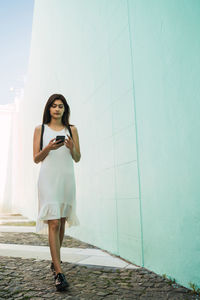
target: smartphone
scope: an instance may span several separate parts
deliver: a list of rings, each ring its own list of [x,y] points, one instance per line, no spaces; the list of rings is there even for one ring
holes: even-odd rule
[[[56,141],[61,140],[56,144],[59,144],[65,141],[65,136],[56,136]]]

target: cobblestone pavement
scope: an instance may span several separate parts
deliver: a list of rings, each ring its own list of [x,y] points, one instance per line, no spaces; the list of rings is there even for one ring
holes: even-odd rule
[[[38,246],[49,246],[48,237],[48,235],[37,234],[33,232],[22,233],[14,232],[0,232],[0,243],[13,244],[31,245]],[[62,243],[62,247],[84,248],[88,248],[101,249],[99,248],[94,246],[65,235]]]
[[[65,275],[70,284],[70,288],[66,291],[62,292],[57,292],[54,285],[54,279],[50,269],[50,260],[25,259],[13,257],[6,257],[0,256],[0,299],[39,299],[39,300],[48,298],[53,299],[75,299],[83,300],[92,299],[96,300],[101,299],[111,300],[126,299],[150,299],[154,300],[167,299],[181,300],[186,299],[200,299],[200,295],[192,294],[192,291],[184,287],[172,283],[168,280],[144,268],[132,269],[124,269],[96,266],[83,266],[66,262],[62,262],[62,268]],[[41,246],[48,245],[48,236],[31,233],[16,233],[0,232],[0,243],[10,243],[32,245],[39,245]],[[71,247],[90,248],[98,248],[87,244],[65,235],[63,242],[63,246]]]

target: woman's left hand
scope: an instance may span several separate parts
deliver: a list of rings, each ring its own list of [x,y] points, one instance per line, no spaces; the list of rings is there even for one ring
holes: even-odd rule
[[[69,148],[72,153],[74,146],[75,148],[75,145],[72,138],[71,139],[71,135],[70,137],[67,133],[68,139],[65,139],[65,143],[64,141],[66,147]]]

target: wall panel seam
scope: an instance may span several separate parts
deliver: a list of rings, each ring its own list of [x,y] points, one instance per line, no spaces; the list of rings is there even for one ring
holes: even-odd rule
[[[131,67],[132,77],[133,95],[133,103],[134,109],[135,127],[136,145],[136,153],[137,161],[138,179],[139,196],[140,210],[140,222],[141,238],[141,242],[142,260],[142,267],[144,267],[144,255],[143,236],[143,224],[142,215],[141,192],[140,175],[139,160],[138,141],[137,127],[136,108],[136,99],[135,94],[134,75],[134,68],[133,55],[132,38],[130,22],[130,15],[129,0],[127,0],[127,7],[128,19],[129,37],[130,46],[131,60]]]

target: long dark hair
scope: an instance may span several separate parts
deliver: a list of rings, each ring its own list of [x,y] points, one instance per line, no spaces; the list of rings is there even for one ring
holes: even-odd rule
[[[67,127],[71,126],[75,126],[73,124],[69,124],[70,112],[70,108],[65,98],[62,94],[54,94],[50,96],[45,106],[43,116],[43,124],[46,124],[50,122],[51,121],[50,108],[53,102],[57,99],[61,100],[62,101],[65,108],[65,110],[62,117],[62,124]]]

